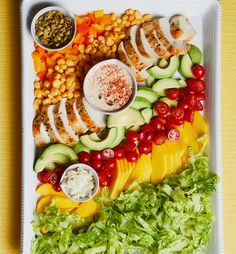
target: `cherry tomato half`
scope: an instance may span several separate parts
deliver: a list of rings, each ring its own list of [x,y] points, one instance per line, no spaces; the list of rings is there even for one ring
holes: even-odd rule
[[[139,134],[139,142],[144,141],[145,140],[147,135],[145,135],[149,132],[145,132],[141,131]],[[152,130],[151,129],[151,131],[152,131]]]
[[[171,113],[171,117],[174,121],[176,120],[183,119],[184,117],[184,110],[178,107],[174,107],[176,108],[172,108]]]
[[[113,149],[114,153],[114,158],[117,159],[122,159],[126,156],[125,155],[126,152],[124,147],[119,146],[117,147],[116,147]]]
[[[102,159],[104,160],[108,160],[114,157],[114,151],[112,149],[108,148],[106,150],[105,148],[102,152]]]
[[[201,102],[200,101],[196,101],[195,105],[194,106],[194,110],[197,111],[202,111],[203,110],[203,106]]]
[[[195,95],[193,94],[188,94],[185,99],[185,101],[189,106],[190,107],[192,108],[192,106],[193,108],[196,102]]]
[[[146,135],[144,140],[142,140],[148,142],[152,142],[152,141],[154,134],[154,132],[152,131],[147,132],[145,133]]]
[[[131,152],[135,150],[136,146],[137,145],[133,142],[126,142],[128,141],[124,142],[123,146],[127,152]]]
[[[102,159],[102,152],[100,151],[93,151],[90,153],[90,157],[91,161],[100,160]]]
[[[129,142],[135,142],[139,140],[139,133],[135,131],[127,131],[126,134],[126,140]]]
[[[205,74],[205,68],[201,65],[196,65],[192,68],[192,72],[195,77],[199,79],[203,78]]]
[[[160,131],[156,133],[153,138],[153,141],[155,145],[162,145],[167,139],[167,135],[165,131]]]
[[[178,107],[184,110],[188,109],[189,108],[189,104],[187,103],[185,99],[181,99],[178,103]]]
[[[163,122],[159,119],[156,117],[154,118],[150,121],[150,124],[155,131],[157,131],[161,130],[164,126]]]
[[[117,166],[116,161],[113,157],[112,159],[107,160],[104,165],[104,170],[110,178],[111,174],[112,175]]]
[[[187,109],[184,113],[184,120],[189,122],[192,123],[193,121],[194,115],[194,111],[189,109]]]
[[[58,166],[53,170],[56,174],[57,176],[57,181],[61,181],[60,180],[65,170],[65,168]]]
[[[179,130],[175,129],[173,129],[169,131],[168,134],[168,139],[171,141],[176,141],[180,139],[180,134]]]
[[[98,171],[99,183],[101,187],[109,186],[111,182],[111,178],[109,177],[105,171],[100,171],[99,173]]]
[[[174,129],[176,125],[175,121],[177,120],[172,118],[173,117],[168,117],[167,123],[165,125],[165,129],[168,130]]]
[[[172,89],[167,89],[166,94],[166,95],[170,100],[174,100],[179,98],[180,97],[180,93],[179,89],[175,88],[170,88]]]
[[[165,116],[169,114],[170,112],[170,107],[167,103],[160,101],[158,101],[154,106],[155,109],[158,115],[163,116]]]
[[[88,164],[90,161],[90,153],[83,151],[79,153],[78,156],[79,162],[86,164]]]
[[[205,82],[203,80],[197,79],[191,79],[187,81],[187,86],[191,91],[196,92],[201,92],[205,90]]]
[[[203,92],[198,92],[200,93],[195,93],[195,96],[196,100],[201,101],[206,99],[206,94]]]
[[[138,160],[139,156],[137,152],[133,151],[131,152],[127,152],[126,154],[126,158],[128,162],[136,162]]]
[[[152,126],[149,124],[143,124],[145,125],[141,126],[141,132],[147,132],[152,131]]]
[[[142,154],[145,153],[143,154],[148,154],[152,152],[152,143],[145,141],[144,141],[140,143],[138,147],[139,152]]]
[[[100,158],[99,160],[93,160],[91,163],[92,168],[93,168],[97,171],[101,170],[103,166],[103,162]]]

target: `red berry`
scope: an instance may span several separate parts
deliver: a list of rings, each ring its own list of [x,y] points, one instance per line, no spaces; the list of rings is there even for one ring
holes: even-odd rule
[[[141,128],[141,132],[147,132],[152,131],[152,126],[149,124],[144,124]]]
[[[146,133],[149,133],[147,132],[142,132],[142,130],[139,134],[139,142],[145,140],[146,138]]]
[[[184,123],[184,119],[176,119],[175,122],[176,125],[179,126],[183,125]]]
[[[161,116],[156,116],[155,118],[162,122],[163,124],[164,125],[165,125],[167,121],[167,117]]]
[[[60,180],[65,170],[63,167],[61,167],[57,166],[53,171],[56,173],[57,177],[57,181],[61,181]]]
[[[178,107],[184,110],[188,109],[189,108],[189,104],[187,103],[185,99],[181,99],[178,103]]]
[[[205,74],[205,68],[201,65],[196,65],[192,68],[192,72],[195,77],[199,79],[203,78]]]
[[[52,185],[54,190],[57,192],[60,192],[61,190],[61,188],[59,182],[57,182]]]
[[[129,142],[135,142],[139,140],[139,133],[138,133],[135,131],[127,131],[126,134],[126,140]]]
[[[133,142],[126,142],[128,141],[124,142],[123,147],[124,147],[126,151],[131,152],[135,150],[136,146],[137,145]]]
[[[170,100],[174,100],[179,98],[180,96],[180,94],[179,89],[175,88],[170,88],[172,89],[167,89],[166,94],[166,95]]]
[[[159,102],[155,103],[154,107],[158,115],[163,116],[165,116],[169,114],[170,112],[170,106],[166,103],[161,101],[157,101]]]
[[[114,154],[115,159],[122,159],[126,156],[125,155],[126,152],[124,147],[118,146],[119,147],[115,147],[114,150],[113,148]]]
[[[183,98],[184,96],[184,88],[180,88],[179,91],[179,99]]]
[[[93,160],[91,163],[92,168],[93,168],[97,171],[101,170],[103,166],[103,161],[101,160]]]
[[[104,160],[108,160],[114,157],[114,151],[112,149],[108,148],[106,150],[105,148],[102,152],[102,159]]]
[[[160,131],[156,133],[153,138],[153,141],[155,145],[160,145],[164,143],[165,143],[166,139],[167,141],[167,136],[165,131]]]
[[[168,134],[168,139],[172,141],[176,141],[180,139],[180,134],[179,130],[175,129],[173,129],[169,131]]]
[[[111,182],[111,178],[109,177],[105,171],[100,171],[99,173],[98,171],[99,183],[101,187],[109,186]]]
[[[174,121],[176,120],[183,119],[184,115],[184,110],[178,107],[174,107],[176,108],[172,108],[171,112],[171,116]]]
[[[193,110],[187,109],[184,113],[184,120],[185,120],[191,123],[193,122],[194,112]]]
[[[86,164],[88,164],[90,161],[90,153],[83,151],[79,153],[78,156],[79,162]]]
[[[205,82],[203,80],[197,79],[191,79],[187,81],[187,85],[190,90],[194,92],[201,92],[205,90]]]
[[[171,117],[169,117],[166,124],[165,123],[165,128],[166,130],[170,130],[174,128],[175,128],[176,125],[175,120]]]
[[[90,153],[90,157],[91,161],[100,160],[102,159],[102,152],[100,151],[93,151]]]
[[[137,161],[139,157],[137,152],[133,151],[131,152],[127,152],[126,154],[126,158],[128,162],[136,162]]]
[[[155,131],[158,131],[162,129],[164,125],[162,121],[161,121],[157,118],[156,117],[152,119],[150,123],[152,127]]]
[[[196,102],[195,95],[193,94],[188,94],[185,99],[185,101],[189,106],[190,107],[192,108],[192,106],[193,108]]]
[[[37,175],[37,177],[41,183],[48,183],[53,184],[57,182],[57,175],[54,171],[50,171],[44,170],[40,172]]]
[[[113,157],[112,159],[107,160],[104,165],[104,170],[110,178],[111,174],[112,175],[117,166],[116,161]]]
[[[152,152],[152,144],[150,142],[144,141],[140,143],[138,147],[139,152],[142,154],[145,153],[143,154],[148,154]]]
[[[153,136],[154,136],[154,132],[152,131],[148,131],[150,132],[146,132],[145,140],[144,141],[148,142],[152,142]]]
[[[203,92],[198,92],[200,93],[195,93],[195,96],[196,100],[201,101],[206,99],[206,94]]]
[[[194,110],[197,111],[202,111],[203,110],[203,106],[201,102],[200,101],[196,101],[195,105],[194,106]]]

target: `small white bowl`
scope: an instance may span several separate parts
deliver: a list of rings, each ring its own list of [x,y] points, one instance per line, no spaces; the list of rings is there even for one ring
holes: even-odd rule
[[[123,111],[129,107],[133,102],[136,96],[137,90],[137,83],[135,78],[131,70],[123,63],[120,60],[116,59],[108,59],[110,60],[105,60],[98,63],[91,68],[86,75],[84,80],[83,89],[85,98],[89,105],[95,110],[106,115],[111,115],[122,112]],[[132,95],[129,101],[121,108],[117,110],[111,111],[105,111],[98,108],[90,101],[89,96],[90,91],[88,85],[90,78],[97,69],[106,64],[115,64],[119,66],[125,70],[129,75],[132,81]]]
[[[97,172],[91,167],[89,165],[81,163],[77,163],[68,167],[64,172],[61,178],[60,183],[61,188],[65,195],[72,200],[76,202],[83,202],[87,201],[91,199],[95,196],[98,191],[99,187],[99,180]],[[66,190],[62,184],[63,181],[68,171],[77,169],[78,168],[82,168],[89,172],[93,176],[94,180],[95,186],[90,196],[85,198],[78,199],[74,199],[68,194]]]
[[[35,42],[41,47],[46,50],[52,51],[56,51],[61,50],[65,48],[71,44],[76,34],[76,19],[75,15],[74,15],[66,9],[61,7],[55,6],[51,6],[42,9],[38,12],[36,14],[33,19],[31,23],[31,34]],[[59,11],[63,13],[65,15],[69,17],[72,23],[73,34],[72,34],[71,38],[67,43],[60,47],[56,48],[51,48],[46,46],[41,42],[36,34],[35,25],[38,18],[42,15],[49,11],[53,11],[54,10]]]

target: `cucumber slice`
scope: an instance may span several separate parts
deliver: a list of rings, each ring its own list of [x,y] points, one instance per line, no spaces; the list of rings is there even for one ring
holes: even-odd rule
[[[163,58],[161,58],[158,64],[159,67],[162,68],[166,68],[168,65],[169,64],[167,60]]]
[[[115,127],[110,129],[108,134],[106,138],[103,140],[99,141],[95,141],[90,138],[90,135],[85,135],[81,136],[80,141],[83,145],[87,147],[91,150],[95,150],[99,151],[109,147],[109,146],[113,144],[116,138],[118,133],[118,129]]]
[[[164,79],[161,79],[156,82],[153,86],[152,88],[154,92],[155,92],[160,96],[165,96],[165,89],[174,88],[180,88],[183,86],[174,78],[168,78]]]
[[[145,120],[145,123],[149,123],[153,115],[152,110],[153,109],[147,108],[145,110],[144,108],[141,112]]]
[[[189,55],[194,65],[197,64],[201,64],[202,58],[202,53],[200,49],[196,46],[192,44],[188,52]]]
[[[155,83],[156,79],[150,75],[149,74],[146,80],[146,83],[148,87],[150,87]]]
[[[171,77],[175,74],[178,69],[179,65],[179,57],[177,56],[172,56],[170,59],[169,65],[168,66],[164,68],[160,68],[160,67],[156,65],[148,69],[147,70],[148,74],[152,76],[157,79],[161,79]]]
[[[115,127],[123,126],[126,127],[126,126],[143,125],[144,123],[144,119],[142,115],[139,111],[131,107],[120,113],[115,114],[108,117],[107,124],[108,128]]]
[[[146,108],[151,108],[151,102],[148,100],[142,97],[137,96],[131,106],[133,108],[137,110],[140,110]]]
[[[185,78],[194,78],[194,76],[192,72],[193,63],[188,53],[187,54],[181,57],[181,61],[179,69],[179,73]]]
[[[80,142],[78,142],[73,148],[73,149],[76,153],[77,154],[81,152],[82,151],[89,152],[90,150]]]
[[[187,87],[187,85],[186,81],[181,79],[182,80],[178,80],[178,81],[180,84],[182,88]]]
[[[158,97],[156,93],[150,88],[146,87],[140,87],[137,92],[137,96],[140,97],[144,98],[148,100],[152,103],[155,103],[153,102],[157,101]]]
[[[158,101],[161,101],[166,103],[171,107],[176,107],[178,103],[177,100],[170,100],[169,98],[165,97],[162,98]]]

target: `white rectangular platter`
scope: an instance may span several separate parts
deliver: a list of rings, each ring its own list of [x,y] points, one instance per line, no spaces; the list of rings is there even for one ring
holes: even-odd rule
[[[221,180],[217,187],[216,193],[213,198],[213,205],[216,219],[213,227],[212,238],[207,254],[223,254],[223,236],[222,191],[221,147],[221,87],[220,80],[221,76],[220,63],[221,59],[220,55],[221,25],[221,4],[216,0],[140,0],[98,0],[55,0],[49,2],[41,0],[24,0],[21,7],[21,23],[22,45],[22,98],[23,106],[22,110],[23,114],[23,169],[22,173],[23,181],[22,192],[23,190],[22,213],[22,244],[21,253],[26,254],[30,253],[31,242],[34,236],[31,225],[37,197],[35,190],[37,183],[36,175],[33,171],[35,152],[34,140],[32,133],[32,123],[35,113],[33,106],[33,83],[36,77],[31,56],[33,49],[33,41],[29,29],[31,20],[36,10],[49,5],[58,5],[66,8],[76,14],[83,14],[96,9],[103,9],[107,12],[111,12],[120,13],[129,8],[137,9],[144,13],[149,13],[155,16],[172,16],[175,14],[182,14],[189,17],[198,34],[193,42],[203,50],[204,64],[207,71],[206,84],[207,82],[207,97],[205,115],[209,125],[210,133],[209,156],[210,154],[211,171],[218,175]]]

